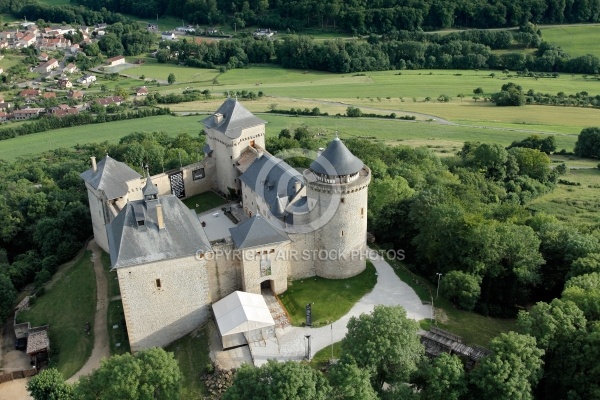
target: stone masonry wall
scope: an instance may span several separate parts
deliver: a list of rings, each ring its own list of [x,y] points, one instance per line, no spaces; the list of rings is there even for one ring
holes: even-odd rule
[[[117,269],[119,283],[131,349],[134,352],[154,346],[162,347],[187,334],[210,317],[209,307],[211,303],[206,261],[197,261],[192,255],[191,257],[168,260],[147,264]]]
[[[94,237],[96,242],[105,252],[109,252],[108,238],[105,223],[105,211],[103,207],[102,192],[94,190],[91,186],[86,183],[91,218]]]
[[[290,242],[285,243],[247,249],[244,249],[243,266],[243,290],[250,293],[261,294],[261,283],[265,281],[272,281],[271,289],[277,294],[284,293],[287,289],[287,281],[289,262],[287,256],[290,250]]]
[[[233,258],[234,251],[234,247],[232,243],[212,244],[213,252],[205,255],[207,266],[210,289],[211,299],[213,303],[219,300],[237,290],[242,290],[242,271],[241,260]]]

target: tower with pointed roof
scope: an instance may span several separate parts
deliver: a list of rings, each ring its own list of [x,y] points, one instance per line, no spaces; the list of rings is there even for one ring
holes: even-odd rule
[[[366,249],[368,188],[371,178],[370,169],[359,159],[350,152],[337,136],[319,155],[304,172],[308,205],[311,210],[311,223],[314,230],[314,248],[325,250],[336,256],[325,259],[317,258],[315,262],[315,271],[318,276],[334,279],[342,279],[357,275],[365,269],[366,263],[364,256]]]
[[[104,251],[109,252],[109,246],[107,237],[106,224],[110,223],[128,200],[139,198],[140,178],[142,176],[125,164],[117,161],[107,155],[100,162],[96,163],[96,158],[91,156],[92,167],[79,176],[84,180],[87,190],[94,235],[96,242]]]
[[[249,149],[253,149],[257,152],[263,151],[265,147],[265,121],[255,116],[240,104],[237,100],[229,97],[214,114],[203,120],[206,136],[206,142],[209,147],[205,152],[212,152],[212,156],[215,160],[217,174],[214,185],[216,190],[226,195],[239,194],[240,186],[238,166],[238,162],[243,152]]]

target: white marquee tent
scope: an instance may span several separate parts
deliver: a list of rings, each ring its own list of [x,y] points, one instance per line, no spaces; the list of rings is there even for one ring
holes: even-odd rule
[[[215,303],[212,306],[224,349],[247,344],[244,333],[268,327],[274,326],[275,323],[262,295],[243,292],[241,291],[236,291]]]

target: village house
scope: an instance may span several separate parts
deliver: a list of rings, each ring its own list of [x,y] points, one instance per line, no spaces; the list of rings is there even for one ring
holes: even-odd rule
[[[37,117],[39,116],[43,109],[39,108],[25,108],[27,109],[18,110],[14,110],[13,112],[13,116],[15,120],[26,120]]]
[[[50,110],[50,114],[55,117],[60,118],[61,118],[67,115],[75,115],[79,113],[79,111],[76,107],[72,107],[66,104],[60,104],[59,106],[53,107]]]
[[[0,112],[0,122],[3,122],[7,121],[8,114],[5,112]]]
[[[108,97],[97,99],[98,104],[102,106],[106,107],[110,105],[120,105],[124,100],[122,97],[118,96],[111,96],[109,97]]]
[[[38,60],[45,62],[49,60],[49,55],[47,53],[43,52],[41,52],[38,56]]]
[[[110,58],[105,61],[105,64],[110,67],[116,66],[119,65],[127,63],[124,56],[115,56],[117,57]]]
[[[68,77],[61,77],[57,82],[57,87],[60,88],[64,89],[65,88],[70,88],[73,86]]]
[[[12,105],[11,103],[2,101],[1,103],[0,101],[0,110],[5,111],[7,112],[11,107],[12,109]]]
[[[57,68],[58,68],[59,64],[57,60],[53,58],[49,60],[48,61],[41,64],[37,67],[34,70],[39,73],[48,73]]]
[[[20,97],[28,98],[32,98],[37,97],[40,95],[40,90],[38,89],[23,89],[19,94]]]
[[[144,85],[136,90],[136,96],[146,96],[148,94],[148,90]]]
[[[71,74],[77,71],[77,67],[72,63],[68,63],[70,64],[66,65],[64,69],[63,68],[63,73],[67,73]]]
[[[177,37],[174,33],[169,31],[166,31],[161,33],[161,40],[165,41],[169,41],[176,40],[177,38]]]
[[[0,39],[0,49],[4,49],[9,47],[9,45],[8,41],[4,39]]]
[[[28,33],[27,34],[23,36],[20,40],[21,45],[24,47],[28,47],[36,43],[36,37],[34,34]]]
[[[196,31],[195,27],[192,25],[188,25],[184,26],[181,26],[176,28],[176,31],[184,33],[191,34],[195,33]]]
[[[42,98],[46,99],[55,98],[56,98],[56,93],[54,92],[45,92],[42,94]]]
[[[77,82],[83,84],[88,84],[92,83],[96,81],[96,76],[92,75],[84,75],[84,76],[78,79]]]
[[[59,37],[61,38],[45,38],[40,40],[38,47],[41,50],[54,50],[65,49],[71,46],[71,41],[65,38]]]
[[[156,24],[148,23],[146,29],[149,31],[155,32],[158,31],[158,24]]]
[[[81,99],[84,97],[84,93],[82,91],[74,90],[70,90],[67,95],[68,98],[73,99]]]

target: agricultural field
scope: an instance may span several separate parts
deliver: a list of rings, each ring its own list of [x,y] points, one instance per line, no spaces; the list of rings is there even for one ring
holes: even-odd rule
[[[600,58],[600,48],[598,44],[600,41],[600,24],[587,24],[578,26],[574,25],[560,26],[542,27],[541,30],[543,40],[561,47],[566,52],[572,56],[578,56],[588,54],[593,54]]]

